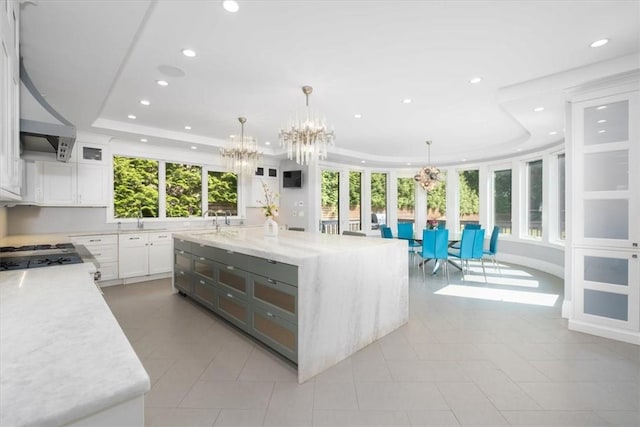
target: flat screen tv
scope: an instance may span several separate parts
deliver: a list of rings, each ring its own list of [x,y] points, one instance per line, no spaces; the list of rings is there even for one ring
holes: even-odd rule
[[[297,170],[293,171],[283,171],[283,188],[302,188],[302,174],[301,170]]]

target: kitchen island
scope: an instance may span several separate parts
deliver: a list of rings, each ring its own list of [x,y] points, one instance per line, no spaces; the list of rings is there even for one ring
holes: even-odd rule
[[[399,240],[281,231],[277,237],[265,237],[262,228],[225,228],[218,232],[174,233],[175,260],[174,285],[180,292],[190,296],[296,363],[298,368],[298,381],[302,383],[406,323],[408,319],[408,254],[406,242]]]
[[[92,274],[95,268],[92,264],[81,263],[33,269],[0,272],[0,426],[73,425],[71,426],[144,425],[144,412],[143,395],[150,387],[149,377],[93,281]]]

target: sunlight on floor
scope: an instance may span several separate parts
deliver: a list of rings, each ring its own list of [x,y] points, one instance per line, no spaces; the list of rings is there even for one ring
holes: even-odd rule
[[[524,304],[546,306],[553,307],[560,296],[556,294],[551,294],[528,292],[523,291],[499,289],[480,287],[456,285],[447,285],[447,286],[435,292],[434,294],[487,300],[519,303]]]
[[[530,280],[514,278],[509,276],[493,276],[491,271],[487,271],[487,279],[486,283],[484,277],[482,274],[482,268],[479,272],[472,268],[471,270],[474,275],[465,275],[465,282],[470,282],[484,284],[494,285],[511,286],[533,288],[538,288],[540,284],[538,280]]]

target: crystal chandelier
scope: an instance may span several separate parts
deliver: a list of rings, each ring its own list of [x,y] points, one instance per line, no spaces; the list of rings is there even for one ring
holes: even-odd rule
[[[440,169],[433,166],[431,166],[430,153],[430,148],[432,141],[426,141],[428,148],[428,166],[424,167],[414,176],[414,180],[426,191],[430,191],[437,187],[441,180],[440,173]]]
[[[287,123],[286,129],[281,129],[279,133],[280,146],[286,146],[288,159],[295,159],[296,163],[304,165],[319,159],[323,160],[327,158],[327,146],[334,143],[334,134],[333,130],[329,131],[324,118],[320,118],[317,114],[312,113],[309,108],[309,96],[312,92],[313,88],[310,86],[303,86],[302,90],[306,97],[306,109],[301,118],[298,114]]]
[[[239,139],[235,134],[231,136],[232,148],[221,148],[220,153],[225,163],[226,168],[237,173],[248,174],[253,174],[261,158],[262,153],[258,151],[256,139],[249,136],[244,136],[244,125],[247,120],[245,117],[239,117],[238,120],[241,124],[241,134]]]

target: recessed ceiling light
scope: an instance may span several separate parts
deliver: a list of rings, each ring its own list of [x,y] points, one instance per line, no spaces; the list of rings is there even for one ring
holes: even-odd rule
[[[550,131],[548,134],[552,136],[557,134],[559,132],[555,131]]]
[[[466,162],[468,160],[466,158],[462,158],[461,160],[462,162]]]
[[[598,133],[604,133],[607,131],[605,130],[599,130]]]
[[[192,128],[192,127],[187,125],[183,127],[185,128],[183,129],[187,130],[191,130]]]
[[[160,86],[161,86],[165,87],[169,85],[169,83],[167,81],[163,80],[157,80],[156,83]]]
[[[133,120],[136,119],[136,116],[131,114],[127,116],[128,118]]]
[[[358,119],[362,118],[362,115],[360,114],[356,114],[355,113],[354,118]]]
[[[198,148],[195,146],[191,146],[192,151],[193,150],[196,150]]]
[[[476,84],[482,81],[482,78],[480,77],[475,77],[471,79],[470,78],[469,83],[474,84]]]
[[[589,46],[596,48],[596,47],[600,47],[605,45],[610,41],[607,39],[601,39],[596,41],[595,41]]]
[[[602,110],[607,108],[607,106],[606,105],[602,105],[595,108],[598,110]]]
[[[544,111],[545,108],[543,107],[537,107],[532,110],[535,112],[539,112]]]
[[[605,119],[601,119],[596,122],[598,123],[604,123],[608,121]]]
[[[237,2],[233,0],[225,0],[221,2],[223,7],[226,11],[233,13],[237,12],[239,10],[239,6]]]
[[[271,142],[267,141],[266,140],[265,145],[271,145]]]
[[[402,103],[406,104],[410,104],[412,101],[412,99],[408,98],[406,98],[402,100]]]
[[[184,56],[189,57],[194,57],[196,56],[196,52],[194,50],[190,49],[184,49],[181,51]]]
[[[522,151],[522,148],[518,148],[514,151],[518,152]]]
[[[149,106],[150,105],[150,101],[143,99],[144,100],[140,100],[140,104],[145,106]]]
[[[365,160],[361,160],[361,164],[362,162],[363,164],[367,162]]]
[[[411,164],[410,162],[405,164],[408,166],[412,165]]]
[[[148,142],[148,139],[144,138],[141,138],[140,141],[143,142]]]

